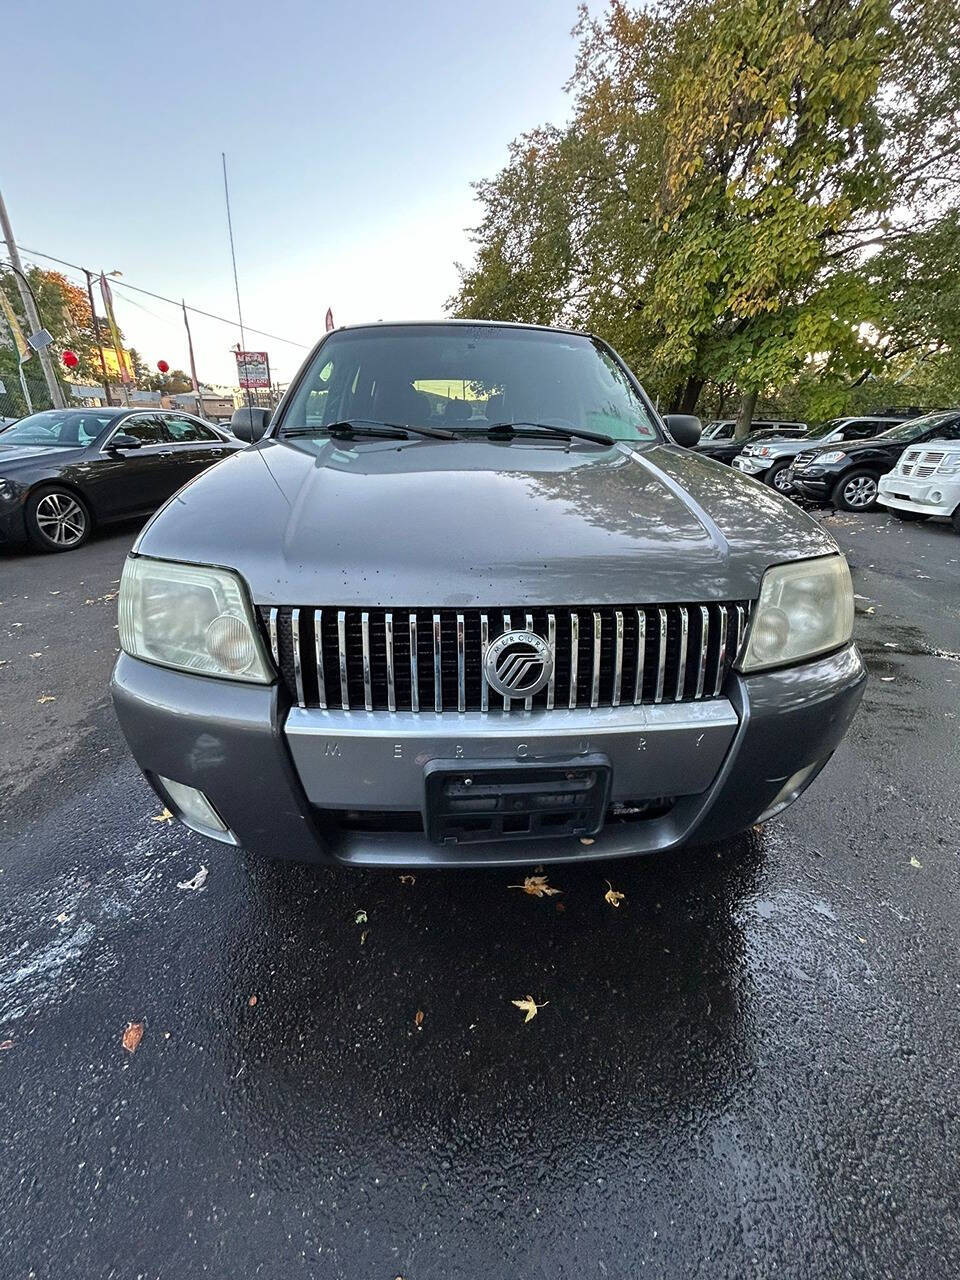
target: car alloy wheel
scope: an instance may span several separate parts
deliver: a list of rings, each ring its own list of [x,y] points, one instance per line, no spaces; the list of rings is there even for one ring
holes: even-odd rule
[[[771,479],[771,483],[774,488],[783,493],[789,492],[792,487],[789,477],[789,468],[785,466],[775,471]]]
[[[87,530],[87,516],[81,505],[70,494],[55,491],[44,495],[37,504],[35,515],[36,523],[39,530],[50,543],[59,548],[69,548],[78,544],[83,540]]]
[[[877,481],[871,476],[860,475],[852,478],[843,485],[842,494],[844,501],[850,509],[858,510],[867,508],[875,502],[878,491]]]

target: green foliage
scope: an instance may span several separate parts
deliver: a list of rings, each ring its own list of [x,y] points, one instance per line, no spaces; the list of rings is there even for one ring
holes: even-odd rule
[[[705,386],[760,393],[761,405],[784,386],[816,380],[831,403],[891,370],[907,327],[912,350],[927,361],[924,377],[948,366],[957,326],[956,283],[941,304],[934,286],[947,242],[956,247],[957,106],[960,95],[960,10],[934,0],[672,0],[656,8],[632,9],[613,0],[600,18],[580,11],[573,117],[566,129],[541,128],[516,141],[502,173],[476,187],[483,215],[475,234],[477,253],[450,305],[457,315],[575,324],[604,333],[666,402],[691,408]],[[908,287],[920,265],[927,272],[921,298]]]

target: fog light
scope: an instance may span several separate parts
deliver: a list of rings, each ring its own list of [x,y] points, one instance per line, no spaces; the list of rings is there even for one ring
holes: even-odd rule
[[[929,500],[933,503],[938,504],[943,501],[943,496],[942,492],[938,490],[934,490],[929,495]]]
[[[824,762],[818,761],[793,774],[786,782],[767,809],[758,817],[757,822],[764,822],[783,811],[796,800],[818,771]]]
[[[231,843],[235,842],[232,834],[212,806],[202,791],[189,785],[180,783],[158,775],[157,780],[165,793],[176,816],[189,827],[211,837]]]

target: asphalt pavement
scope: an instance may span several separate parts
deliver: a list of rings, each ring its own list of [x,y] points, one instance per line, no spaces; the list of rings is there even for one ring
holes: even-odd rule
[[[62,557],[0,553],[0,1081],[3,1101],[0,1244],[4,1280],[305,1277],[375,1280],[580,1280],[585,1277],[935,1278],[960,1275],[958,1200],[960,956],[957,828],[960,817],[960,540],[946,526],[902,526],[885,515],[823,517],[851,559],[858,595],[857,633],[873,677],[851,734],[808,794],[781,818],[733,844],[612,864],[547,869],[559,894],[536,899],[513,887],[522,877],[502,870],[397,874],[260,862],[157,819],[160,806],[126,754],[105,689],[116,648],[116,589],[133,530],[123,528]],[[542,1007],[530,1022],[511,1001],[529,996]],[[121,1043],[129,1024],[143,1025],[135,1053]]]

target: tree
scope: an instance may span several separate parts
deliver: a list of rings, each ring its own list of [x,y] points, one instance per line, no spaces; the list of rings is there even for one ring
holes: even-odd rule
[[[35,297],[42,324],[53,335],[55,347],[59,349],[69,348],[77,354],[79,362],[71,377],[83,383],[100,384],[102,377],[97,341],[86,290],[70,282],[59,272],[32,267],[25,274]],[[10,301],[25,331],[28,327],[13,273],[0,271],[0,286]],[[61,383],[65,385],[62,370],[56,367]],[[1,333],[6,326],[0,326]]]
[[[477,255],[450,304],[457,314],[571,322],[603,332],[641,372],[650,387],[676,408],[693,411],[706,383],[735,384],[745,399],[738,433],[746,432],[756,396],[801,374],[813,360],[826,380],[841,380],[871,364],[877,344],[863,324],[877,310],[878,282],[863,271],[864,255],[923,232],[932,191],[941,207],[957,198],[960,13],[940,0],[673,0],[654,10],[636,10],[614,0],[600,18],[580,10],[578,62],[569,86],[576,97],[573,117],[566,129],[541,128],[514,143],[506,169],[476,189],[484,213],[476,233]]]

